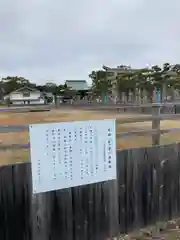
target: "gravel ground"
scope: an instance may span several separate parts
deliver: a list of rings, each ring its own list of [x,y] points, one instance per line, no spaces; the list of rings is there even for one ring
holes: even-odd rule
[[[157,223],[156,225],[147,227],[147,228],[142,229],[133,233],[128,234],[126,235],[120,236],[114,239],[115,240],[138,240],[150,240],[154,239],[158,240],[176,240],[180,239],[180,218],[173,220],[170,221]]]

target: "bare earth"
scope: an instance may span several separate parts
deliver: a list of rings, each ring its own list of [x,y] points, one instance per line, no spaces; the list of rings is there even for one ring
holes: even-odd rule
[[[180,239],[180,219],[178,218],[173,220],[162,222],[158,222],[153,226],[149,226],[143,229],[137,230],[137,232],[134,232],[127,235],[118,237],[117,240],[140,240],[150,240],[154,239],[161,240],[176,240]]]
[[[38,123],[55,122],[66,122],[80,120],[110,119],[116,119],[128,117],[133,118],[140,115],[132,114],[116,113],[92,111],[78,110],[53,110],[48,112],[40,112],[18,113],[0,113],[0,125],[17,125]],[[117,140],[117,149],[124,149],[151,146],[152,142],[151,140],[151,136],[132,136],[130,137],[124,137],[126,138],[118,137]],[[8,150],[9,151],[0,152],[0,164],[6,164],[20,162],[29,160],[29,150],[16,150],[12,151]],[[0,134],[0,144],[5,144],[22,143],[20,144],[28,143],[29,139],[29,134],[25,132],[20,133],[8,133]],[[151,122],[141,122],[143,123],[121,124],[117,125],[117,133],[127,132],[135,130],[151,129]],[[180,141],[180,132],[178,133],[171,133],[165,134],[161,136],[161,144],[167,144]],[[180,121],[162,121],[161,125],[161,129],[174,128],[180,127]]]

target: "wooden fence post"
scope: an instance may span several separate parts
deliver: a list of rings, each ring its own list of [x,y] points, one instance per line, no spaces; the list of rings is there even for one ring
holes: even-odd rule
[[[159,130],[159,132],[153,133],[152,134],[152,145],[159,145],[160,143],[160,119],[153,119],[152,122],[152,130]],[[156,105],[158,104],[152,106],[152,115],[153,117],[157,117],[160,116],[160,105]]]
[[[108,229],[108,234],[110,239],[117,236],[119,232],[119,222],[118,224],[119,219],[119,215],[118,196],[118,184],[117,180],[111,180],[104,183],[104,190],[106,206],[106,211],[108,221],[107,225]]]
[[[119,214],[118,197],[118,185],[117,180],[111,180],[109,183],[109,218],[109,227],[110,227],[109,231],[110,237],[114,237],[118,234],[119,228],[118,220],[119,218]]]
[[[60,98],[61,97],[57,96],[56,103],[56,108],[59,108],[60,106]]]

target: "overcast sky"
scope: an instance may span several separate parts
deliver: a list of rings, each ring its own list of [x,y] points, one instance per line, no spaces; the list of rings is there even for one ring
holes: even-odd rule
[[[23,76],[35,82],[40,83],[47,81],[53,81],[60,83],[67,79],[88,79],[88,75],[92,70],[100,68],[104,64],[112,67],[123,64],[130,64],[135,67],[143,67],[149,64],[160,64],[164,62],[176,63],[180,63],[180,0],[72,0],[0,0],[0,76],[14,75]]]

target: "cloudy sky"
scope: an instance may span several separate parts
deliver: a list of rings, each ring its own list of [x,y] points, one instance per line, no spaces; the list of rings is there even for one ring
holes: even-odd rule
[[[123,64],[130,64],[136,67],[142,67],[148,64],[160,64],[163,62],[180,63],[180,0],[88,0],[0,0],[0,76],[14,75],[23,76],[35,82],[40,83],[47,81],[52,81],[60,83],[67,79],[88,79],[88,75],[92,70],[100,68],[104,64],[112,67]]]

